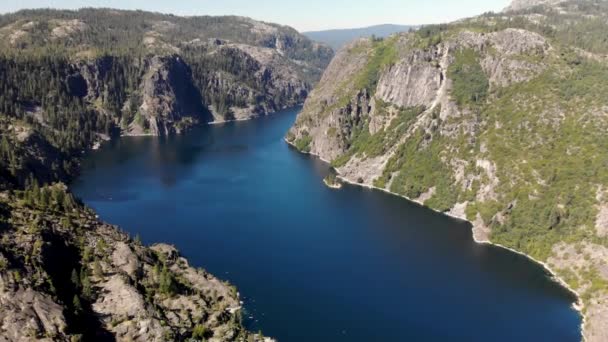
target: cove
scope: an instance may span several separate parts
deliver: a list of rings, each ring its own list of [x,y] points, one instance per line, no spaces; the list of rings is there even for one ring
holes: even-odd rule
[[[329,171],[329,166],[316,158],[296,152],[283,141],[284,134],[293,123],[299,107],[254,120],[199,128],[185,135],[166,138],[126,137],[104,145],[100,150],[91,152],[83,162],[82,174],[72,185],[73,191],[103,219],[134,235],[139,234],[144,243],[167,242],[175,245],[190,262],[237,286],[244,302],[244,317],[247,327],[284,341],[581,341],[580,316],[572,307],[575,297],[552,280],[543,268],[524,257],[497,247],[477,244],[473,241],[469,224],[442,215],[390,194],[348,185],[337,191],[327,188],[322,181]]]

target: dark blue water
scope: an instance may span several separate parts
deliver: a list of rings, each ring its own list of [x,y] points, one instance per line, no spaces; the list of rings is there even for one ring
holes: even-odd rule
[[[337,191],[326,188],[321,181],[329,167],[312,157],[300,154],[286,145],[281,139],[295,119],[296,109],[252,121],[201,128],[184,136],[165,139],[149,138],[123,138],[90,155],[84,164],[84,172],[72,189],[105,220],[118,225],[134,235],[139,233],[145,243],[168,242],[176,245],[191,262],[237,285],[245,301],[247,325],[251,328],[286,341],[579,341],[581,318],[571,307],[574,297],[550,280],[541,267],[518,255],[493,247],[474,244],[468,224],[443,216],[391,195],[352,186]]]

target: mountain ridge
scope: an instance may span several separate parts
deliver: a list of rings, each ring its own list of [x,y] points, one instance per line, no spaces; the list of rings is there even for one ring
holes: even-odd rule
[[[289,27],[260,22],[244,17],[182,17],[137,11],[82,9],[77,11],[55,10],[25,10],[0,16],[0,51],[10,59],[15,54],[27,57],[41,54],[64,60],[71,79],[80,82],[85,102],[127,134],[149,134],[154,135],[177,133],[197,122],[224,121],[273,112],[302,102],[333,54],[329,48],[312,42]],[[182,91],[201,93],[197,104],[186,104],[186,110],[174,99]],[[110,80],[120,93],[117,99],[108,93],[102,78],[108,74],[119,79]],[[151,79],[164,82],[164,88],[155,89],[149,84]],[[150,94],[161,101],[141,103]],[[176,89],[182,83],[191,89]]]
[[[361,28],[339,29],[333,29],[314,31],[303,32],[303,34],[313,40],[326,43],[336,51],[338,50],[351,41],[359,38],[375,36],[378,37],[383,38],[395,33],[405,32],[418,26],[407,25],[387,24],[381,24]]]

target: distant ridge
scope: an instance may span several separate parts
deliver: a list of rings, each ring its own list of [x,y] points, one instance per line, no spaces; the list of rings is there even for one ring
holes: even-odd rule
[[[328,44],[336,51],[349,42],[358,38],[367,37],[374,35],[378,37],[385,37],[398,32],[408,31],[410,28],[414,28],[417,26],[405,25],[383,24],[384,25],[368,26],[370,27],[347,29],[337,29],[318,31],[304,32],[303,34],[313,40]]]

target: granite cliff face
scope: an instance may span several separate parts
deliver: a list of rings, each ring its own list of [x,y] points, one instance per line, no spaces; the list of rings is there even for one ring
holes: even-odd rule
[[[193,85],[192,73],[188,65],[179,56],[171,56],[167,57],[153,57],[144,74],[141,89],[142,104],[139,108],[139,116],[130,124],[129,133],[142,134],[147,131],[153,135],[167,135],[173,133],[180,133],[184,128],[201,122],[198,120],[210,120],[203,116],[205,112],[201,95],[197,88]]]
[[[359,40],[339,51],[308,99],[295,124],[285,138],[302,151],[317,155],[331,163],[345,180],[382,189],[410,198],[434,209],[472,222],[476,241],[496,243],[526,254],[543,263],[557,274],[557,278],[578,293],[585,317],[584,336],[589,341],[608,340],[608,278],[605,251],[608,245],[605,232],[605,190],[608,184],[604,163],[608,162],[603,146],[608,146],[605,130],[608,125],[605,79],[608,75],[608,47],[600,34],[606,30],[608,3],[601,1],[570,1],[546,7],[527,7],[526,11],[489,14],[447,25],[424,27],[417,32],[398,34],[383,40]],[[512,7],[524,6],[522,2],[515,2]]]
[[[291,28],[240,17],[193,17],[187,18],[142,12],[84,9],[77,11],[29,10],[0,16],[0,50],[13,60],[36,59],[48,54],[70,65],[71,69],[62,79],[69,87],[73,96],[84,99],[91,110],[113,122],[123,135],[163,135],[177,133],[199,123],[220,122],[262,115],[302,103],[333,55],[330,48],[311,41]]]

